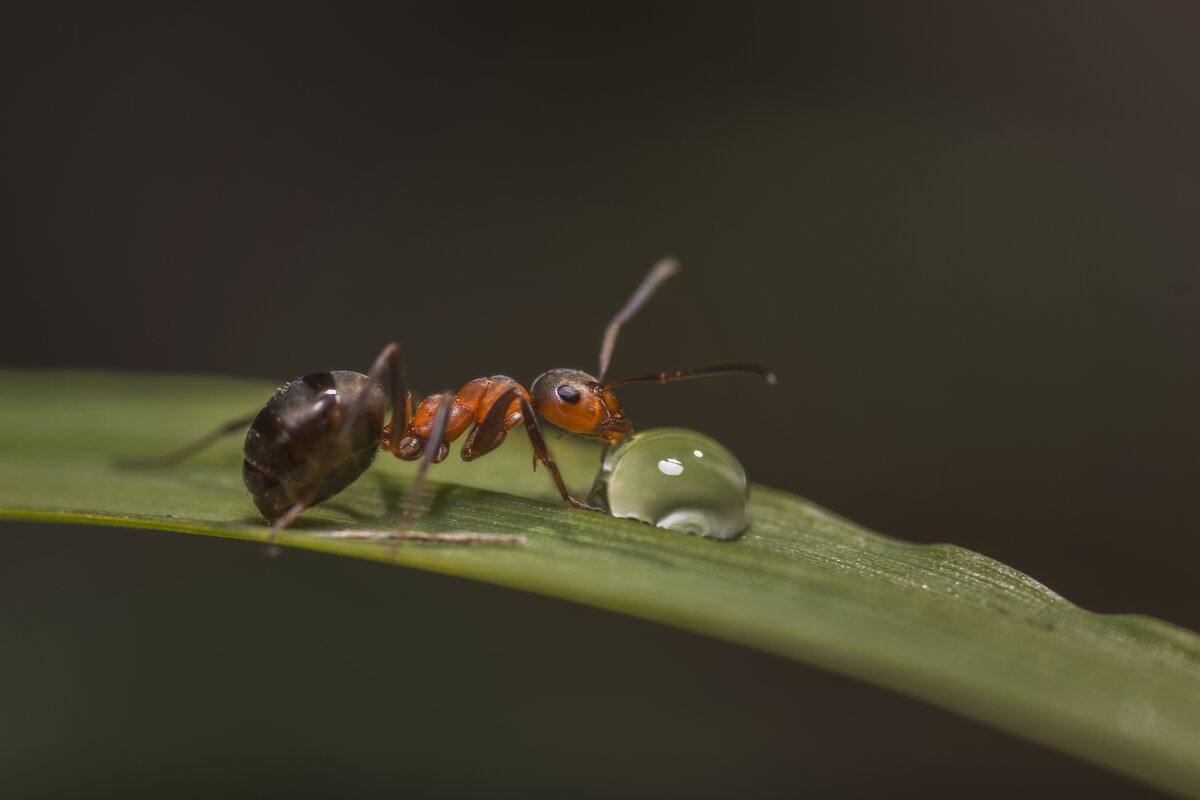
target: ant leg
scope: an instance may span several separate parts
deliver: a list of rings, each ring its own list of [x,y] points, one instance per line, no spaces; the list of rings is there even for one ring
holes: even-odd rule
[[[508,395],[515,395],[520,401],[524,423],[534,452],[534,470],[540,460],[550,473],[556,487],[565,502],[578,509],[606,514],[604,509],[588,505],[574,499],[567,490],[557,466],[551,457],[536,419],[535,413],[530,403],[523,395],[514,389],[504,394],[493,408],[499,407],[506,408],[513,398]]]
[[[395,430],[398,417],[400,421],[400,434],[413,415],[413,397],[408,387],[406,368],[401,347],[396,343],[389,343],[376,358],[367,374],[376,382],[380,382],[385,368],[389,370],[391,381],[392,416],[385,429],[390,432]]]
[[[299,501],[287,509],[284,514],[272,521],[268,534],[264,554],[269,557],[275,557],[281,554],[281,548],[275,542],[280,532],[291,525],[300,513],[308,509],[308,505]]]
[[[195,441],[161,456],[121,457],[113,460],[113,467],[119,470],[162,469],[173,467],[210,446],[226,436],[244,429],[252,423],[257,414],[229,421]]]
[[[564,501],[579,509],[604,513],[603,509],[597,508],[575,500],[566,488],[560,472],[549,452],[530,403],[519,386],[515,386],[499,396],[492,404],[483,421],[477,424],[464,446],[472,459],[482,456],[499,446],[507,432],[505,428],[509,408],[514,401],[519,401],[523,420],[534,451],[534,468],[540,462],[545,465]],[[450,415],[446,403],[451,393],[446,393],[431,435],[427,443],[425,456],[418,474],[418,481],[423,478],[425,462],[430,456],[431,445],[440,441],[445,419]],[[403,532],[407,533],[411,520],[411,513],[406,518]],[[418,491],[420,485],[414,481],[414,492]]]
[[[483,421],[477,424],[463,448],[473,459],[486,454],[498,446],[504,439],[506,432],[504,425],[508,417],[508,410],[513,401],[519,401],[527,433],[534,451],[534,469],[540,460],[549,472],[564,501],[576,508],[603,513],[603,509],[597,508],[575,500],[568,491],[556,464],[550,455],[533,410],[520,387],[513,387],[499,396],[492,405]]]
[[[389,551],[389,558],[394,558],[402,540],[409,537],[414,519],[416,507],[423,493],[425,477],[429,467],[442,446],[453,400],[455,395],[450,390],[441,394],[441,401],[427,442],[407,499],[405,513],[400,530]]]
[[[520,387],[514,386],[504,392],[492,402],[483,420],[476,424],[461,449],[461,455],[464,461],[472,461],[490,452],[502,444],[509,429],[515,426],[518,422],[509,423],[509,409],[517,396],[524,392]]]

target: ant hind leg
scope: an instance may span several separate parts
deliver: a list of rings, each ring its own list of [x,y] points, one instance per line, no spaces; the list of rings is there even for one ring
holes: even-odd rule
[[[392,416],[385,430],[399,434],[412,417],[413,411],[413,400],[411,392],[408,388],[406,368],[402,350],[399,344],[393,342],[387,345],[376,358],[367,374],[376,382],[380,382],[385,368],[389,370],[391,379],[390,390],[392,406]],[[398,420],[400,425],[399,432],[395,428]]]
[[[254,414],[229,421],[187,445],[160,456],[127,456],[114,459],[113,468],[120,470],[165,469],[173,467],[202,451],[226,436],[246,429],[255,419],[258,412]]]

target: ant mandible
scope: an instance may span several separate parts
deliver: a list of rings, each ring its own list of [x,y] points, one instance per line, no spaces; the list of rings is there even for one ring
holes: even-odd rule
[[[612,390],[617,386],[638,382],[658,383],[719,374],[744,373],[759,375],[773,385],[775,376],[762,366],[744,363],[722,364],[620,379],[603,383],[619,329],[679,267],[674,259],[665,259],[657,263],[604,331],[597,376],[573,369],[553,369],[536,378],[528,391],[517,381],[505,375],[474,379],[455,393],[449,391],[427,397],[414,410],[401,347],[391,342],[377,357],[368,372],[338,371],[309,374],[280,388],[255,417],[232,421],[200,440],[160,459],[125,461],[126,466],[170,466],[249,423],[244,450],[243,479],[258,509],[271,525],[268,544],[301,513],[344,490],[369,468],[380,446],[402,460],[420,460],[399,538],[407,536],[428,467],[447,457],[449,444],[471,429],[460,451],[467,462],[497,449],[511,429],[523,423],[533,449],[534,470],[541,461],[565,502],[581,510],[605,511],[574,499],[567,489],[542,435],[537,415],[570,432],[601,440],[607,449],[631,434],[633,430]],[[384,425],[387,400],[381,382],[385,368],[391,378],[392,418]]]

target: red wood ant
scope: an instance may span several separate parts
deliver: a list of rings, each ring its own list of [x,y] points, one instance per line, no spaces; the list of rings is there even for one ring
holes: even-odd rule
[[[631,434],[632,428],[612,390],[619,385],[638,382],[661,382],[728,373],[754,373],[774,384],[775,376],[760,365],[740,363],[715,365],[603,382],[619,329],[679,267],[674,259],[665,259],[656,264],[605,330],[597,376],[570,369],[553,369],[536,378],[528,390],[512,378],[500,375],[472,380],[455,393],[449,391],[427,397],[415,408],[400,345],[387,344],[366,374],[350,371],[315,373],[290,382],[277,391],[255,417],[232,421],[200,440],[160,459],[122,461],[125,466],[170,466],[249,424],[244,447],[243,479],[258,509],[271,525],[269,543],[303,511],[329,499],[350,485],[370,466],[380,446],[400,459],[420,461],[407,504],[405,520],[397,537],[406,539],[428,467],[447,457],[449,444],[471,429],[460,451],[468,462],[489,453],[503,442],[508,431],[523,423],[533,448],[534,464],[543,463],[564,501],[581,510],[604,512],[571,496],[547,447],[536,417],[540,415],[564,430],[601,440],[607,449]],[[385,369],[390,375],[392,418],[384,425],[387,400],[381,382]]]

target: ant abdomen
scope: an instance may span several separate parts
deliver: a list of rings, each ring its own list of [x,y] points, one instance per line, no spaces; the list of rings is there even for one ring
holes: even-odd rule
[[[367,375],[349,370],[310,374],[283,386],[272,396],[250,426],[244,445],[243,480],[261,514],[271,522],[295,506],[311,507],[334,496],[353,482],[371,465],[381,441],[387,397],[378,382]]]

